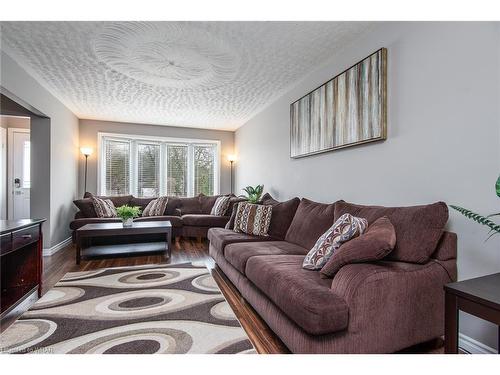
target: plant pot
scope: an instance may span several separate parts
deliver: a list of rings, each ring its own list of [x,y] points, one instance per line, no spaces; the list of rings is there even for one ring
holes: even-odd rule
[[[124,227],[131,227],[133,224],[133,218],[129,218],[127,219],[122,219],[123,228]]]

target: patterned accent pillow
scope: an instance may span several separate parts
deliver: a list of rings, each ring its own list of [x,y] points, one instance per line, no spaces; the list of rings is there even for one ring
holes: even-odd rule
[[[102,218],[110,218],[117,217],[117,213],[115,207],[113,203],[110,199],[106,199],[98,198],[94,196],[91,197],[91,198],[97,217]]]
[[[316,242],[316,243],[306,256],[303,262],[303,268],[313,270],[321,269],[328,261],[334,253],[342,244],[363,233],[368,226],[367,219],[355,217],[349,214],[343,214]]]
[[[163,196],[165,197],[161,197],[154,199],[150,202],[148,204],[145,208],[142,214],[143,217],[152,216],[163,216],[167,206],[168,202],[168,196]]]
[[[211,215],[221,216],[225,216],[226,212],[229,207],[230,203],[230,196],[221,196],[216,199],[211,211]]]
[[[252,235],[259,236],[267,236],[271,220],[272,212],[272,206],[266,205],[253,204],[245,202],[238,203],[234,224],[234,232],[241,232]]]

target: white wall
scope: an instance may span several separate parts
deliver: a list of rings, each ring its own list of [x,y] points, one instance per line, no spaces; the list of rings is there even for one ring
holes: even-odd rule
[[[485,214],[499,211],[500,203],[494,192],[494,183],[500,172],[500,40],[498,23],[382,23],[342,51],[334,51],[329,63],[310,74],[293,89],[237,130],[235,137],[236,152],[240,155],[236,170],[236,189],[261,183],[275,198],[284,199],[298,195],[325,202],[332,202],[339,199],[365,204],[398,205],[412,205],[442,200],[464,206]],[[385,142],[350,148],[295,160],[289,157],[289,107],[290,103],[381,47],[388,48],[388,138]],[[459,280],[500,272],[500,236],[485,243],[488,230],[450,211],[449,229],[459,234]],[[460,331],[492,347],[496,347],[496,326],[462,314]]]
[[[50,141],[51,146],[50,155],[50,179],[50,220],[44,227],[44,247],[53,246],[70,236],[69,223],[73,217],[75,210],[72,201],[77,195],[78,167],[78,118],[58,100],[44,88],[29,74],[2,50],[1,55],[1,76],[0,85],[15,95],[40,111],[50,118]]]
[[[220,177],[220,193],[225,194],[230,192],[230,165],[226,157],[234,152],[234,132],[226,131],[193,128],[166,126],[104,121],[94,120],[80,120],[80,145],[94,148],[94,154],[90,156],[88,160],[87,191],[97,193],[97,136],[98,132],[151,136],[196,139],[211,140],[219,140],[221,144]],[[79,191],[81,197],[83,195],[84,181],[84,157],[80,155],[80,176]]]

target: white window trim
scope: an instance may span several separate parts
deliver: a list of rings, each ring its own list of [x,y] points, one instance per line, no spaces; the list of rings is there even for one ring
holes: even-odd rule
[[[130,158],[129,165],[130,170],[129,173],[130,179],[129,183],[130,189],[129,193],[137,197],[137,146],[137,142],[147,142],[160,144],[160,195],[166,194],[165,178],[166,170],[166,143],[173,144],[188,145],[188,196],[194,196],[193,162],[189,162],[194,159],[194,145],[216,145],[216,153],[214,163],[214,195],[220,194],[220,181],[221,175],[220,171],[221,161],[221,141],[217,140],[188,138],[161,137],[130,134],[109,133],[105,132],[98,132],[97,137],[97,195],[104,195],[105,191],[105,168],[103,168],[103,163],[105,159],[103,143],[104,139],[109,139],[119,141],[125,141],[130,143],[130,155],[136,155]]]

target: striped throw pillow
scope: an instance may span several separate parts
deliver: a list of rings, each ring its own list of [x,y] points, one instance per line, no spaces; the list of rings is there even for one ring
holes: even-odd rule
[[[99,198],[92,196],[91,199],[92,199],[92,203],[96,213],[97,217],[102,218],[110,218],[117,217],[117,213],[115,207],[113,203],[110,199],[105,199]]]
[[[238,206],[234,223],[234,231],[259,236],[267,236],[271,220],[272,212],[272,206],[268,205],[263,205],[253,204],[245,202],[238,203]]]
[[[334,253],[342,244],[363,233],[368,226],[367,219],[355,217],[349,214],[344,214],[318,239],[313,247],[306,256],[303,262],[303,268],[313,270],[321,269],[328,261]]]
[[[222,216],[224,216],[230,204],[230,197],[228,196],[221,196],[217,198],[211,211],[211,215]]]
[[[168,202],[168,197],[164,196],[165,197],[160,197],[155,199],[148,203],[148,204],[145,208],[142,214],[143,217],[150,216],[163,216],[167,206]]]

